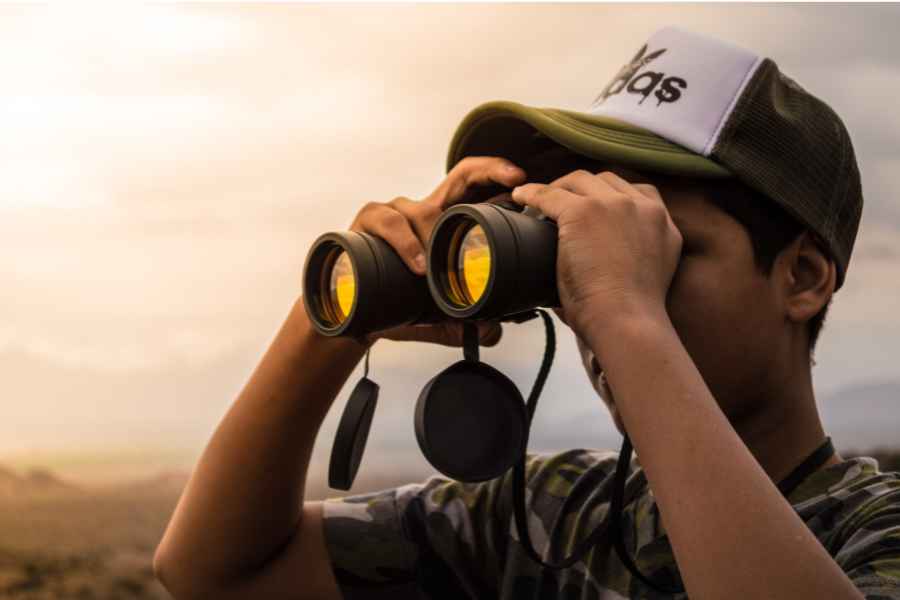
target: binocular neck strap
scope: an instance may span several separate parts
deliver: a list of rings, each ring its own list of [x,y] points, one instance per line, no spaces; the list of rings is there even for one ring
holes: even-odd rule
[[[525,474],[527,455],[527,441],[536,406],[555,354],[555,330],[552,320],[546,311],[537,310],[522,320],[529,320],[538,315],[544,320],[546,340],[545,350],[541,366],[526,404],[527,424],[525,435],[525,445],[526,451],[518,462],[513,467],[513,475],[512,496],[515,522],[519,539],[527,555],[536,563],[551,569],[563,569],[575,564],[589,549],[597,543],[605,532],[605,523],[596,529],[576,547],[572,555],[557,562],[545,562],[534,549],[527,524],[526,513]]]
[[[472,362],[479,362],[479,337],[477,327],[475,323],[471,321],[465,321],[463,324],[463,347],[465,360]]]
[[[363,378],[367,378],[369,373],[369,362],[371,349],[371,345],[366,351],[365,357]]]
[[[625,549],[620,524],[626,475],[632,452],[630,440],[625,436],[619,458],[613,484],[613,493],[610,507],[609,518],[599,525],[584,539],[577,545],[571,555],[558,561],[544,561],[534,547],[527,524],[526,512],[525,474],[527,455],[527,442],[538,399],[553,361],[556,343],[554,325],[548,312],[538,309],[528,314],[519,315],[516,321],[521,322],[532,319],[539,315],[544,321],[546,340],[545,350],[541,366],[527,401],[527,425],[525,433],[525,445],[526,451],[513,468],[513,483],[512,488],[514,515],[518,536],[527,555],[535,562],[546,568],[558,570],[570,567],[577,562],[607,534],[612,534],[616,550],[623,563],[635,576],[652,588],[663,593],[681,593],[684,589],[668,589],[655,584],[639,572]],[[477,354],[477,337],[474,350]],[[467,342],[467,357],[469,353]]]
[[[668,589],[654,583],[639,571],[626,550],[621,529],[621,515],[623,508],[623,501],[626,475],[633,450],[629,437],[625,434],[616,470],[613,492],[610,509],[610,520],[611,535],[619,558],[633,575],[655,590],[666,593],[677,594],[685,591],[683,587]],[[825,441],[784,479],[776,486],[786,499],[809,475],[817,470],[829,460],[835,451],[830,437],[826,437]]]
[[[625,482],[633,450],[630,438],[625,434],[620,452],[615,473],[609,512],[609,532],[619,559],[634,576],[651,588],[659,592],[673,595],[685,592],[684,588],[679,586],[668,588],[652,581],[638,569],[625,548],[622,526],[622,516],[624,501]]]

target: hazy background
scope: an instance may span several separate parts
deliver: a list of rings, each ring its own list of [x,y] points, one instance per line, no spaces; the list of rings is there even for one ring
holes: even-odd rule
[[[866,208],[846,284],[837,295],[820,341],[813,377],[824,420],[839,449],[894,445],[900,428],[900,199],[900,111],[896,110],[900,84],[900,10],[895,6],[659,5],[497,5],[157,6],[82,9],[0,6],[0,370],[0,463],[18,470],[42,466],[71,481],[89,484],[188,470],[299,294],[302,263],[311,241],[323,231],[346,228],[363,202],[425,196],[442,178],[446,148],[457,124],[475,105],[495,98],[583,110],[654,29],[672,23],[725,38],[774,58],[784,71],[838,110],[853,136],[863,177]],[[383,389],[362,471],[428,472],[413,436],[412,406],[426,379],[462,355],[458,350],[380,342],[372,353],[373,377]],[[620,440],[581,370],[571,333],[560,324],[559,352],[542,399],[531,445],[534,450],[573,446],[614,447]],[[536,322],[506,328],[504,342],[482,354],[528,392],[543,351],[542,327]],[[315,456],[319,482],[345,392],[327,420]]]
[[[845,287],[836,296],[818,346],[814,382],[826,427],[841,452],[897,448],[900,428],[900,182],[900,63],[900,9],[894,6],[580,5],[104,6],[96,10],[0,5],[0,404],[0,598],[48,599],[166,598],[151,572],[150,557],[187,476],[209,436],[299,295],[302,262],[313,239],[324,231],[345,229],[364,202],[425,196],[440,182],[449,139],[466,112],[494,98],[583,110],[656,28],[671,23],[731,40],[775,59],[784,71],[835,107],[851,131],[860,163],[866,204]],[[355,492],[423,477],[431,471],[414,442],[413,405],[425,381],[462,355],[459,350],[379,342],[372,354],[372,375],[383,391]],[[540,404],[531,444],[533,451],[579,446],[617,448],[620,439],[582,371],[571,332],[560,324],[558,355]],[[540,362],[544,342],[540,322],[507,327],[500,346],[482,351],[485,360],[505,372],[527,393]],[[335,425],[349,389],[337,401],[316,446],[309,497],[327,495],[325,471]]]

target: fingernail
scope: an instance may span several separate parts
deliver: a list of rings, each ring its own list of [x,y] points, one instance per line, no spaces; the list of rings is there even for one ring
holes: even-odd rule
[[[426,263],[424,253],[420,253],[414,258],[414,262],[418,270],[425,273],[426,267]]]
[[[518,180],[525,176],[524,170],[520,168],[513,165],[506,165],[505,170],[509,176]]]

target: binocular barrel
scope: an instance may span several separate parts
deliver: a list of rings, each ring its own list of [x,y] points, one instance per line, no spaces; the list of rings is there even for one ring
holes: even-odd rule
[[[414,274],[386,242],[375,236],[353,231],[325,233],[314,242],[305,262],[303,281],[304,304],[314,326],[321,334],[358,336],[404,324],[433,322],[446,317],[474,320],[495,319],[541,306],[560,306],[556,282],[557,228],[553,222],[521,213],[520,207],[508,200],[508,194],[503,194],[485,203],[457,205],[444,212],[433,228],[427,251],[427,278]]]
[[[444,212],[435,225],[429,244],[427,277],[431,294],[441,311],[451,317],[462,319],[494,319],[542,306],[559,306],[556,282],[557,226],[551,222],[526,215],[496,203],[457,205]]]
[[[315,240],[305,262],[303,281],[304,304],[312,323],[321,334],[329,336],[347,335],[355,337],[401,325],[417,322],[427,322],[439,314],[429,293],[426,281],[408,268],[389,244],[380,238],[359,232],[328,232]]]

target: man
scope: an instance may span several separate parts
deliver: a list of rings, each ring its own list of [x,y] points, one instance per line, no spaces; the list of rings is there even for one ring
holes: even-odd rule
[[[812,350],[832,295],[844,282],[862,208],[859,175],[849,135],[834,112],[779,72],[774,62],[720,41],[670,28],[657,32],[600,94],[588,114],[489,102],[466,117],[450,146],[448,178],[421,203],[402,198],[364,206],[350,228],[384,237],[413,271],[424,275],[423,244],[443,208],[484,195],[484,185],[512,188],[514,201],[541,212],[558,223],[559,315],[575,333],[589,377],[623,433],[627,432],[639,457],[628,465],[622,532],[631,570],[604,538],[569,569],[551,570],[532,560],[515,531],[509,475],[481,484],[462,484],[441,478],[357,498],[303,504],[304,481],[315,434],[333,399],[371,343],[379,337],[459,344],[458,324],[402,328],[374,334],[366,343],[315,334],[299,301],[247,385],[218,428],[185,491],[154,559],[155,571],[177,598],[667,598],[656,589],[682,589],[693,598],[900,598],[900,482],[896,473],[880,473],[872,459],[842,459],[830,450],[816,410],[810,370]],[[608,517],[616,454],[573,449],[556,455],[530,457],[526,473],[528,530],[542,561],[558,561]],[[483,344],[498,342],[499,325],[480,324]]]

